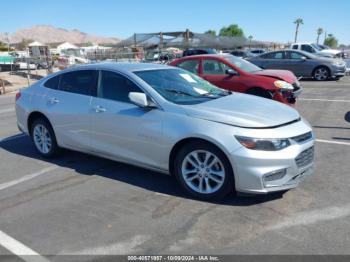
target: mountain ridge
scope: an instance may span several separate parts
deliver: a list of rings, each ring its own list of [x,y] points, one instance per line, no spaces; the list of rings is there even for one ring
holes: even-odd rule
[[[72,30],[51,26],[53,25],[37,25],[27,28],[20,29],[13,33],[9,34],[9,38],[11,43],[18,43],[25,39],[31,39],[34,41],[38,41],[47,44],[61,42],[69,42],[75,44],[87,43],[88,42],[99,44],[108,43],[113,44],[117,43],[121,40],[115,37],[111,37],[99,36],[83,32],[77,29],[72,29]],[[7,42],[7,37],[4,32],[0,32],[0,41]]]

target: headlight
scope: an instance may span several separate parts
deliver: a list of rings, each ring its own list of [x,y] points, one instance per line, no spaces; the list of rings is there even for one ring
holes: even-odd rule
[[[292,85],[289,83],[284,81],[278,80],[274,82],[274,86],[280,89],[287,90],[292,90],[294,89]]]
[[[277,151],[285,148],[291,145],[289,139],[264,139],[247,137],[239,136],[235,136],[239,143],[243,145],[245,147],[249,149],[255,150],[270,151]]]
[[[337,61],[337,60],[333,62],[332,61],[332,65],[336,66],[340,66],[339,67],[344,65],[345,64],[341,61]]]

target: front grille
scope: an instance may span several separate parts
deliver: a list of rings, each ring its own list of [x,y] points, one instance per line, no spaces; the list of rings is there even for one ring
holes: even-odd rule
[[[300,84],[296,82],[295,82],[292,84],[293,88],[293,92],[295,92],[299,90],[300,88]]]
[[[298,167],[299,168],[305,167],[306,166],[312,163],[314,159],[314,147],[310,147],[302,152],[297,156],[295,160]]]
[[[291,139],[300,144],[312,139],[313,137],[312,132],[310,132],[297,136],[291,138]]]

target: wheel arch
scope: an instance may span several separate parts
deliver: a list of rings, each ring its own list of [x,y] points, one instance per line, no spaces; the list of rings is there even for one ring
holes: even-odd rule
[[[51,123],[49,119],[48,119],[46,115],[41,112],[37,111],[35,111],[31,112],[28,116],[27,121],[28,134],[31,135],[31,127],[33,123],[36,119],[41,118],[45,119],[51,126],[53,128]]]
[[[233,174],[235,174],[232,164],[228,156],[229,153],[220,143],[209,138],[205,138],[201,137],[191,136],[192,137],[187,137],[180,140],[175,143],[170,152],[169,157],[168,163],[169,167],[169,174],[172,175],[174,174],[174,160],[177,153],[181,148],[187,144],[198,141],[200,142],[209,144],[215,147],[223,153],[230,166],[232,170]]]
[[[331,75],[331,70],[329,66],[322,64],[320,65],[315,66],[313,70],[312,71],[312,76],[314,76],[315,71],[320,68],[326,68],[328,70],[329,74],[330,77]]]

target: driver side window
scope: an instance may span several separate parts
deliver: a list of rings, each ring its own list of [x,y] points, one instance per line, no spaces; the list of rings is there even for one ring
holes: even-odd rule
[[[226,75],[226,69],[232,69],[225,64],[219,61],[215,60],[203,60],[203,74],[208,75]]]

